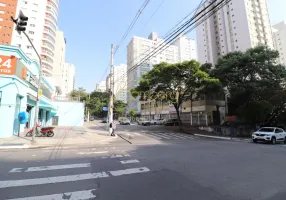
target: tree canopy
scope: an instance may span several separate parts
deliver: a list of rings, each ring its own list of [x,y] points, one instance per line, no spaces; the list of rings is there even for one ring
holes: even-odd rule
[[[210,76],[207,72],[200,70],[200,63],[194,60],[179,63],[171,64],[163,62],[154,66],[154,68],[142,76],[142,78],[138,86],[131,90],[131,94],[135,97],[142,96],[144,93],[145,98],[154,99],[162,99],[168,101],[172,103],[176,110],[177,116],[180,122],[180,117],[179,108],[181,104],[185,101],[193,99],[196,95],[198,93],[205,89],[206,85],[220,85],[219,80]]]
[[[277,105],[277,95],[284,92],[284,86],[286,75],[285,65],[284,66],[276,62],[279,56],[278,52],[273,50],[266,46],[257,46],[257,47],[248,49],[246,52],[233,52],[219,58],[214,70],[209,72],[219,79],[223,86],[229,90],[229,102],[231,106],[230,113],[233,114],[239,114],[242,118],[252,122],[257,121],[267,121],[267,116],[271,115]],[[261,117],[254,119],[251,116],[249,119],[251,109]],[[259,109],[264,110],[260,113]],[[279,106],[281,109],[281,100]]]

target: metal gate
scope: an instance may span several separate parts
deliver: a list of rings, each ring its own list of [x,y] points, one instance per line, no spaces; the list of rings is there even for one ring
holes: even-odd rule
[[[59,117],[58,116],[54,116],[52,119],[52,125],[57,126],[58,126]]]

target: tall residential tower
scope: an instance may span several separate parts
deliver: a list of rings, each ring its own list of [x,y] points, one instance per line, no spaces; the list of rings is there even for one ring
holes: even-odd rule
[[[146,56],[160,45],[166,44],[163,39],[159,38],[157,33],[153,32],[146,38],[134,36],[129,43],[127,49],[127,72],[128,70],[127,79],[127,93],[128,110],[134,109],[140,112],[141,108],[139,100],[132,97],[129,91],[133,88],[137,86],[140,80],[141,76],[152,68],[154,64],[165,62],[171,63],[182,62],[188,60],[196,59],[196,52],[195,41],[188,39],[183,35],[179,36],[177,40],[171,45],[157,55],[152,57],[148,59],[138,67],[134,68],[135,65],[139,62]]]
[[[270,22],[268,13],[267,2],[266,0],[232,0],[213,15],[199,25],[196,31],[197,35],[198,57],[199,62],[204,63],[216,63],[219,56],[235,51],[244,51],[252,47],[259,45],[267,45],[273,49],[273,42]],[[211,1],[209,1],[202,6],[200,10],[205,8],[209,5]]]
[[[54,65],[54,56],[56,37],[57,26],[59,7],[59,0],[0,0],[0,28],[1,32],[0,37],[0,43],[2,44],[15,45],[20,47],[29,58],[38,60],[37,56],[29,42],[22,33],[21,36],[15,29],[15,25],[13,25],[10,19],[11,15],[12,17],[17,18],[20,10],[29,18],[27,27],[26,28],[26,32],[32,41],[35,47],[39,53],[42,59],[42,71],[44,76],[52,76]]]

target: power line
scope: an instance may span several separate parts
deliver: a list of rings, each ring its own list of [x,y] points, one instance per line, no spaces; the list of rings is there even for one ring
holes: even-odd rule
[[[148,4],[149,4],[150,0],[145,0],[145,1],[138,11],[131,23],[124,34],[120,41],[116,46],[114,49],[114,52],[113,53],[115,54],[119,48],[122,43],[125,39],[131,30],[134,26],[140,16]]]
[[[192,24],[192,21],[196,18],[202,13],[204,12],[216,2],[218,0],[214,0],[206,7],[201,11],[194,16],[189,20],[188,19],[188,23],[184,23],[180,28],[170,36],[169,35],[168,40],[169,40],[163,47],[159,48],[161,45],[159,46],[151,52],[150,53],[150,54],[146,56],[140,61],[132,67],[127,71],[126,76],[132,71],[139,67],[141,64],[150,58],[166,49],[170,43],[172,43],[177,36],[181,34],[185,31],[187,30],[187,32],[191,31],[220,9],[231,1],[232,0],[222,0],[214,6],[206,13],[204,14],[200,17],[194,22]],[[189,27],[191,26],[196,23],[198,23],[193,27]],[[165,47],[167,47],[165,49],[161,49]],[[119,77],[120,80],[123,77]]]
[[[163,0],[159,5],[156,10],[155,10],[151,16],[144,25],[141,29],[140,32],[142,32],[146,26],[151,20],[160,8],[163,4],[165,1],[166,0]]]

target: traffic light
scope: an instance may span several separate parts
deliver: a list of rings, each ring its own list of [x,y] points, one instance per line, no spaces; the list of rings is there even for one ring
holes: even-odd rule
[[[16,21],[16,30],[17,30],[20,35],[21,33],[21,32],[26,30],[27,23],[28,19],[29,18],[25,16],[21,10],[20,11],[18,17],[18,19]]]

